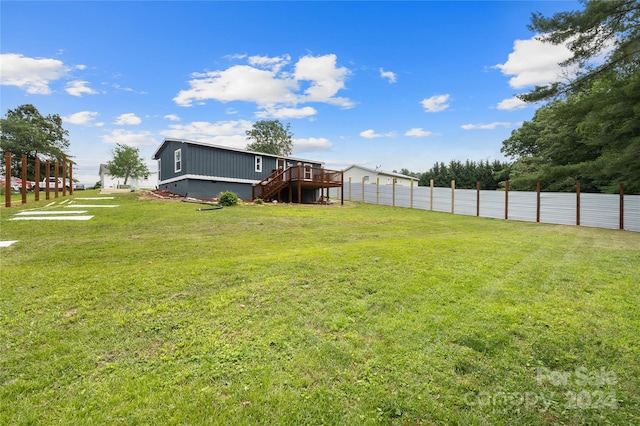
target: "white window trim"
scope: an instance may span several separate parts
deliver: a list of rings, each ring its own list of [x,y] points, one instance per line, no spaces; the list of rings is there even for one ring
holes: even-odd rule
[[[255,172],[260,173],[262,172],[263,168],[263,160],[262,156],[256,155],[255,158],[254,162],[255,166]]]
[[[182,167],[182,161],[181,148],[174,150],[174,172],[176,173],[181,172]]]
[[[304,180],[312,180],[313,176],[313,165],[308,163],[304,163],[303,166],[303,176]]]

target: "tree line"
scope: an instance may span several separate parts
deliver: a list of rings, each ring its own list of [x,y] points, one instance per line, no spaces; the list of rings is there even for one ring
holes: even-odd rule
[[[494,160],[493,162],[481,160],[477,162],[470,160],[463,162],[456,160],[452,160],[447,164],[440,162],[436,162],[431,168],[424,172],[420,173],[412,172],[407,169],[403,169],[399,172],[405,175],[414,177],[419,179],[418,186],[429,186],[432,179],[435,187],[445,187],[450,185],[451,181],[455,181],[456,188],[463,189],[475,189],[478,181],[481,185],[481,189],[486,190],[495,190],[504,186],[504,181],[509,180],[510,163]]]

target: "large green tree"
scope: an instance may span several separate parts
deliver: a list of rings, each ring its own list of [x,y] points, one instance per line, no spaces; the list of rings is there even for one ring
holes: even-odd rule
[[[124,144],[117,144],[112,153],[114,157],[106,164],[109,171],[112,176],[119,177],[124,179],[124,185],[127,185],[128,179],[133,178],[145,177],[149,175],[149,171],[143,159],[140,157],[138,148],[131,147]]]
[[[622,181],[628,192],[640,193],[640,3],[635,1],[589,1],[581,11],[559,13],[548,19],[535,13],[530,29],[540,32],[542,41],[555,44],[564,43],[571,49],[572,57],[560,65],[567,67],[567,75],[574,75],[565,81],[552,83],[521,96],[527,102],[549,101],[536,112],[533,119],[512,133],[510,138],[503,142],[502,151],[515,160],[512,168],[511,179],[517,189],[531,189],[539,179],[546,190],[574,190],[576,180],[580,180],[583,189],[598,192],[615,192]],[[568,69],[577,69],[575,74],[569,73]]]
[[[246,130],[247,140],[252,142],[245,147],[248,150],[277,155],[287,156],[291,154],[292,150],[292,139],[293,135],[290,131],[290,124],[283,125],[279,120],[261,120],[254,123],[251,130]]]
[[[14,154],[12,168],[18,173],[22,154],[26,154],[28,159],[28,166],[27,173],[30,180],[34,179],[35,156],[45,159],[61,161],[69,148],[68,131],[63,128],[61,118],[58,114],[43,116],[32,104],[24,104],[12,110],[8,110],[5,118],[0,119],[0,150],[3,154],[8,151]]]

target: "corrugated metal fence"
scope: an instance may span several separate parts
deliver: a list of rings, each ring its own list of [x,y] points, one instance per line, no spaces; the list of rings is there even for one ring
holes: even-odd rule
[[[577,225],[613,229],[621,229],[640,232],[640,195],[601,194],[540,192],[538,201],[538,192],[512,191],[496,191],[417,186],[381,185],[358,182],[344,182],[344,199],[374,204],[412,208],[492,218],[570,225]],[[339,197],[340,193],[332,189],[331,195]]]

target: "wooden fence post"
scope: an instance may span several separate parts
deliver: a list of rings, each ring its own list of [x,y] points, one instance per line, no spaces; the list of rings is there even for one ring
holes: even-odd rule
[[[22,154],[22,159],[21,180],[21,186],[22,204],[26,204],[27,202],[26,186],[27,176],[27,156],[26,154]]]
[[[452,180],[451,183],[451,213],[454,214],[454,202],[455,184],[455,180]]]
[[[540,181],[537,181],[536,188],[537,205],[536,208],[536,223],[540,223],[540,219],[541,203],[540,204],[541,197],[541,185]]]
[[[59,165],[58,161],[54,161],[54,175],[55,179],[54,192],[54,198],[58,198],[59,182]]]
[[[352,201],[352,177],[349,177],[349,186],[348,184],[349,192],[349,201]]]
[[[434,185],[434,181],[432,178],[430,181],[430,211],[434,210],[433,209],[433,195]]]
[[[379,175],[376,179],[376,205],[380,204],[379,203],[379,188],[380,182]],[[363,187],[364,189],[364,186]]]
[[[619,222],[619,228],[620,230],[624,230],[624,184],[620,182],[619,189],[619,215],[620,213]]]
[[[5,157],[5,207],[11,207],[11,168],[12,152],[6,152]]]
[[[50,160],[46,160],[45,179],[45,186],[46,200],[50,200]]]
[[[509,180],[506,180],[505,183],[505,220],[508,220],[508,202],[509,184]]]
[[[70,160],[69,165],[69,180],[70,184],[69,193],[71,195],[73,195],[73,164]],[[278,193],[280,196],[280,191]]]
[[[40,177],[40,161],[39,157],[36,156],[35,161],[35,186],[34,191],[35,197],[35,201],[39,201],[40,197],[39,198],[40,193],[39,189]]]
[[[363,175],[361,186],[362,184],[362,203],[366,202],[365,201],[365,178]]]
[[[396,184],[396,180],[394,177],[392,180],[392,206],[395,207],[395,198]]]
[[[62,195],[66,197],[67,190],[66,192],[67,172],[67,165],[66,156],[63,155],[62,172]]]
[[[414,185],[414,181],[412,178],[411,182],[410,191],[410,208],[413,209],[413,203]]]
[[[476,199],[476,216],[479,217],[480,215],[480,192],[481,182],[477,180],[476,185],[477,194]]]
[[[581,187],[580,182],[578,179],[576,182],[576,226],[580,226],[580,195]]]
[[[341,170],[341,181],[340,179],[341,185],[340,189],[341,199],[341,205],[344,205],[344,172],[345,171]]]

